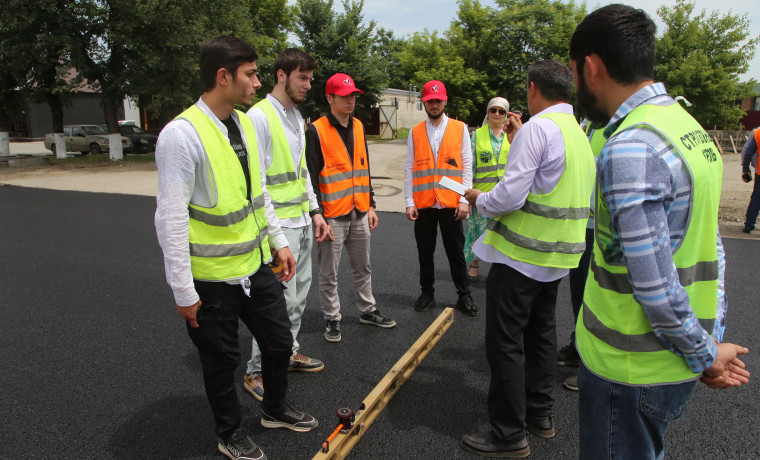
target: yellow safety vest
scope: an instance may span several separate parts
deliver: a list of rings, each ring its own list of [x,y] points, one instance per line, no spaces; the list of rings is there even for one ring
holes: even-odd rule
[[[684,359],[664,347],[654,334],[651,324],[639,303],[635,300],[625,264],[605,260],[603,249],[611,245],[613,234],[609,209],[602,199],[597,182],[595,247],[585,288],[584,303],[576,325],[576,342],[585,365],[594,373],[608,380],[633,385],[646,385],[684,382],[698,378],[700,374],[693,373]],[[717,223],[722,181],[722,161],[715,145],[701,127],[678,103],[667,106],[643,105],[633,110],[609,139],[628,129],[644,127],[660,134],[673,148],[673,152],[679,155],[689,170],[692,181],[691,213],[682,241],[672,254],[681,284],[687,292],[691,306],[704,329],[712,333],[716,314],[718,289]]]
[[[191,271],[195,279],[213,281],[240,279],[258,271],[263,257],[269,258],[270,250],[267,238],[268,234],[261,183],[256,137],[252,121],[242,112],[237,112],[247,145],[251,192],[251,202],[247,196],[247,184],[238,158],[227,139],[212,120],[194,104],[176,118],[189,121],[198,133],[208,160],[206,167],[216,186],[217,203],[208,208],[189,203],[189,248],[191,259]]]
[[[491,141],[491,136],[489,126],[487,125],[477,129],[475,137],[476,138],[473,183],[473,188],[486,192],[492,190],[499,181],[503,180],[510,145],[505,132],[500,154],[496,157]]]

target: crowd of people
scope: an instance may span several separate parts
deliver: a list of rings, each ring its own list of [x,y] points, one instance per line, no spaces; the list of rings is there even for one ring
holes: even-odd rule
[[[444,82],[433,80],[424,85],[421,99],[428,118],[410,130],[405,167],[406,216],[413,222],[419,263],[420,294],[413,307],[418,312],[435,306],[435,248],[439,227],[461,313],[470,317],[478,314],[470,283],[480,280],[480,260],[491,264],[485,283],[485,348],[491,376],[487,398],[489,430],[462,436],[460,447],[478,456],[523,458],[531,454],[527,432],[546,439],[555,436],[553,404],[558,364],[580,368],[564,385],[579,392],[580,458],[663,458],[666,424],[680,415],[698,379],[712,388],[728,388],[749,382],[749,374],[739,356],[749,350],[723,341],[727,305],[724,289],[725,258],[717,221],[723,163],[708,136],[698,148],[677,141],[703,128],[652,79],[655,60],[654,22],[641,10],[613,4],[592,12],[578,25],[570,41],[570,66],[551,60],[536,62],[527,72],[526,99],[531,118],[525,123],[504,97],[490,99],[483,124],[470,138],[466,124],[445,115],[448,96]],[[338,291],[338,267],[344,246],[349,256],[360,324],[392,329],[397,323],[376,308],[371,275],[370,232],[378,226],[364,126],[353,114],[359,89],[349,74],[336,73],[325,83],[329,113],[306,126],[297,106],[306,99],[317,63],[309,54],[292,47],[275,58],[273,91],[246,113],[235,110],[236,105],[250,106],[260,85],[255,49],[239,38],[224,35],[204,43],[199,57],[204,91],[196,103],[163,128],[156,149],[159,183],[155,224],[177,310],[201,359],[203,381],[214,418],[219,451],[231,459],[265,459],[265,455],[243,429],[234,375],[240,359],[238,320],[243,322],[255,338],[242,387],[262,403],[261,426],[307,432],[318,427],[317,419],[287,403],[288,371],[320,372],[326,364],[302,352],[297,338],[312,278],[311,253],[316,249],[319,266],[319,299],[328,343],[341,342],[341,307]],[[555,318],[558,284],[569,273],[576,328],[569,344],[558,351]],[[579,126],[571,100],[574,86],[586,120]],[[754,207],[745,228],[751,232],[757,212]]]

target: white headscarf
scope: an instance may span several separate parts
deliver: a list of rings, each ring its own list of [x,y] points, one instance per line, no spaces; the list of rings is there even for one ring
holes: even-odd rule
[[[498,107],[502,108],[509,113],[509,107],[510,107],[509,103],[507,99],[502,97],[493,97],[489,102],[487,107],[486,114],[482,126],[486,126],[490,123],[489,120],[488,111],[493,107]]]

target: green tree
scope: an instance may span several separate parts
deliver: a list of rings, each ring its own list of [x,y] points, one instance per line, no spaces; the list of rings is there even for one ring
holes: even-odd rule
[[[342,1],[344,13],[335,13],[332,0],[298,0],[295,32],[305,51],[309,53],[316,59],[319,66],[315,72],[311,90],[301,109],[305,116],[314,117],[328,112],[329,108],[324,91],[327,79],[335,73],[345,73],[354,78],[356,86],[366,93],[358,97],[355,112],[358,119],[368,122],[371,112],[371,107],[376,104],[388,83],[387,66],[385,55],[379,44],[381,40],[375,28],[374,20],[363,26],[363,1]],[[387,39],[387,33],[383,32],[383,36]]]
[[[438,80],[443,82],[447,90],[448,99],[446,111],[449,116],[465,121],[475,126],[479,126],[483,116],[482,111],[478,109],[478,101],[482,100],[487,91],[485,74],[466,65],[465,59],[457,55],[451,42],[440,36],[435,32],[431,33],[426,30],[421,33],[415,33],[410,37],[406,48],[399,56],[402,71],[408,78],[412,84],[420,88],[429,80]]]
[[[76,1],[59,0],[54,2],[42,0],[4,0],[0,7],[0,53],[4,67],[0,81],[0,102],[6,115],[16,111],[22,103],[27,101],[45,103],[50,107],[54,132],[63,132],[63,107],[70,103],[72,93],[81,82],[73,68],[71,53],[77,45],[77,30],[82,18],[81,9]]]
[[[749,38],[749,20],[747,15],[735,15],[731,13],[720,15],[714,11],[708,15],[704,10],[694,15],[694,2],[690,0],[676,0],[676,4],[668,7],[662,6],[657,11],[666,26],[663,36],[657,40],[657,64],[655,70],[655,80],[664,82],[670,94],[683,96],[693,104],[687,110],[706,128],[737,128],[739,119],[745,114],[736,102],[752,95],[755,81],[741,82],[739,76],[747,71],[760,37]]]

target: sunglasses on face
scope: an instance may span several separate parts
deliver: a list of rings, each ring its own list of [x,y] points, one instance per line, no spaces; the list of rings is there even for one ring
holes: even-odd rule
[[[499,113],[500,115],[504,115],[508,112],[507,111],[501,108],[492,107],[489,111],[492,114],[494,114]]]

